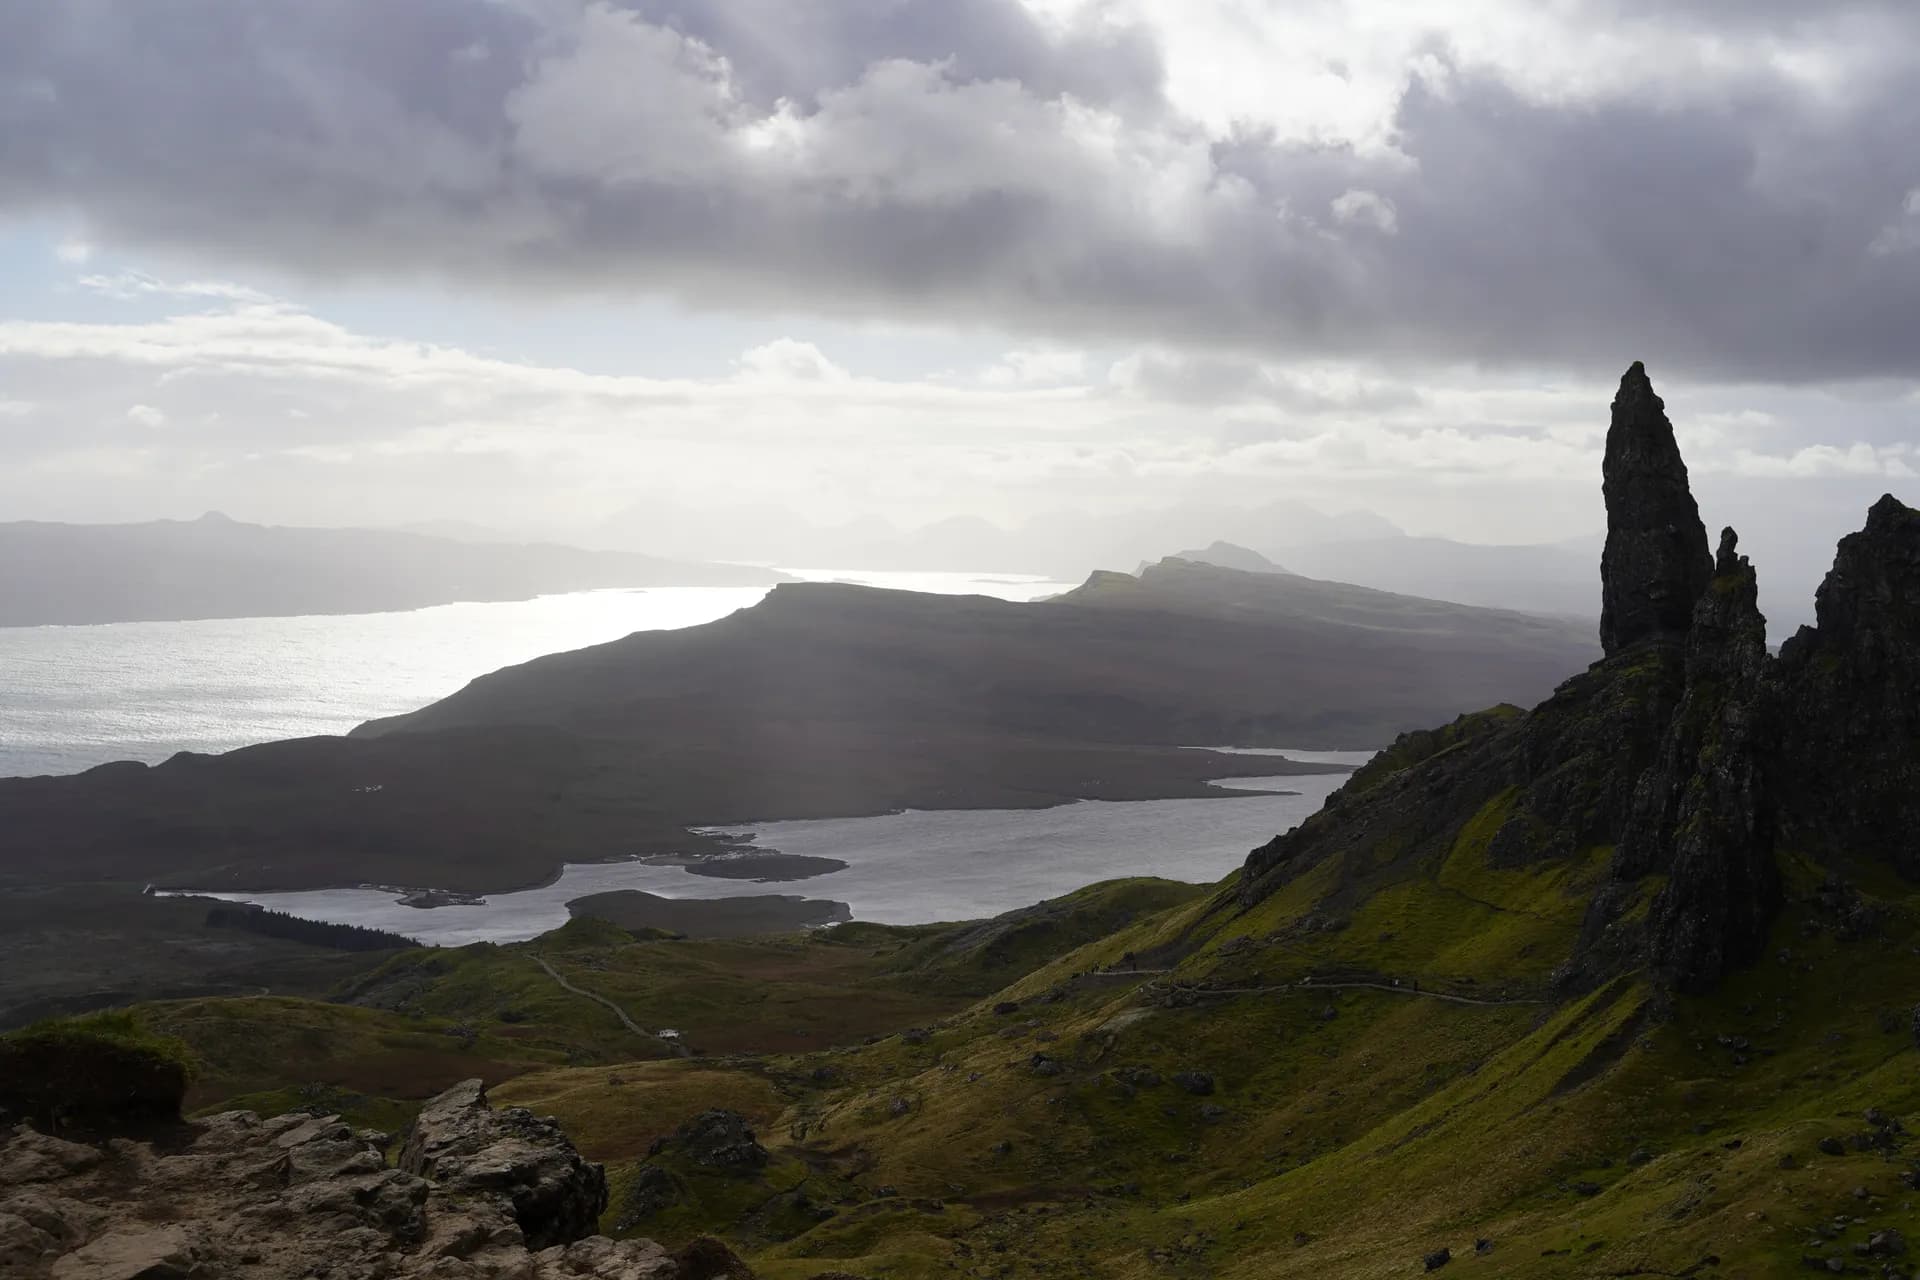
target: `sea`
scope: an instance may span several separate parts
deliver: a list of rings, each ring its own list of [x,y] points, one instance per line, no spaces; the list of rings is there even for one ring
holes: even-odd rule
[[[462,603],[410,611],[352,615],[0,628],[0,777],[73,773],[116,760],[157,763],[181,751],[216,753],[271,740],[344,733],[366,720],[407,712],[454,693],[477,676],[547,654],[612,641],[637,631],[679,628],[709,622],[760,602],[768,588],[665,588],[576,592],[516,602]],[[1069,590],[1075,585],[1024,575],[788,569],[793,577],[947,594],[974,594],[1025,602]]]
[[[668,589],[580,591],[519,602],[457,604],[396,613],[0,629],[0,776],[74,773],[118,759],[158,763],[180,751],[217,752],[282,738],[342,733],[369,719],[417,709],[500,667],[645,631],[699,625],[759,602],[767,589]],[[1261,751],[1336,767],[1338,772],[1223,781],[1221,798],[1118,802],[1085,801],[1041,810],[912,811],[860,818],[779,822],[715,829],[764,850],[837,859],[846,867],[819,877],[769,884],[694,875],[683,867],[626,861],[570,865],[549,885],[470,904],[424,909],[403,905],[394,890],[360,889],[227,896],[310,918],[395,931],[437,946],[528,939],[565,923],[569,899],[629,888],[675,899],[784,895],[844,901],[856,919],[898,924],[983,918],[1118,876],[1153,875],[1205,884],[1238,867],[1250,849],[1305,820],[1370,752]],[[1073,587],[1034,576],[804,569],[785,572],[807,579],[1030,602]]]

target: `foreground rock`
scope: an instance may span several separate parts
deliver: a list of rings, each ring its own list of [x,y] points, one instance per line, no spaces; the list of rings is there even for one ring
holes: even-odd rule
[[[253,1278],[325,1276],[332,1280],[395,1280],[422,1275],[444,1280],[711,1280],[752,1274],[721,1245],[705,1240],[676,1255],[650,1241],[615,1241],[592,1233],[608,1196],[603,1169],[581,1158],[555,1124],[520,1109],[493,1110],[479,1081],[470,1081],[427,1103],[404,1146],[398,1169],[385,1165],[382,1135],[357,1133],[337,1118],[292,1114],[264,1120],[249,1112],[226,1112],[158,1143],[115,1139],[97,1147],[64,1141],[21,1125],[0,1137],[0,1275],[65,1280],[176,1280],[190,1275]]]

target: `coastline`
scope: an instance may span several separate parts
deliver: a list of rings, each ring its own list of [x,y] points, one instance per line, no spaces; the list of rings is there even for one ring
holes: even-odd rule
[[[1317,785],[1290,792],[1221,788],[1210,796],[1139,802],[1091,801],[1040,808],[907,811],[862,817],[748,825],[752,832],[785,852],[808,856],[830,855],[845,867],[789,882],[806,899],[844,904],[853,919],[904,925],[987,917],[1107,880],[1147,876],[1211,885],[1241,867],[1248,851],[1311,816],[1348,775],[1341,772],[1316,775]],[[583,898],[631,891],[678,903],[721,903],[785,895],[751,879],[697,877],[681,857],[662,861],[632,856],[568,864],[536,889],[487,895],[485,904],[419,909],[403,905],[394,893],[351,888],[281,892],[200,891],[192,896],[247,902],[307,918],[407,933],[434,947],[525,940],[563,925]],[[710,905],[672,909],[695,912],[719,910]],[[1214,804],[1214,800],[1238,797],[1244,805]]]
[[[818,809],[792,816],[762,816],[705,823],[689,823],[651,837],[651,846],[597,857],[555,856],[535,877],[498,881],[482,876],[450,877],[442,882],[401,884],[355,878],[302,877],[283,871],[266,880],[249,883],[238,868],[234,879],[218,886],[154,880],[154,890],[172,896],[213,896],[236,902],[257,895],[364,890],[392,894],[396,900],[408,896],[444,896],[451,901],[417,905],[415,910],[432,911],[460,905],[459,899],[480,899],[537,891],[555,885],[571,867],[597,867],[636,862],[665,866],[707,864],[748,850],[755,856],[785,851],[765,849],[741,838],[743,829],[793,823],[839,822],[930,813],[981,813],[1040,812],[1090,803],[1145,803],[1182,800],[1240,800],[1298,795],[1298,791],[1233,786],[1239,778],[1313,778],[1349,775],[1355,766],[1292,762],[1270,747],[1228,753],[1214,747],[1168,749],[1214,754],[1206,769],[1222,771],[1204,778],[1166,776],[1151,782],[1107,786],[1103,795],[981,794],[973,804],[963,795],[954,803],[938,806],[846,806],[822,812]],[[808,875],[767,877],[769,883],[809,879],[832,872],[822,868]]]

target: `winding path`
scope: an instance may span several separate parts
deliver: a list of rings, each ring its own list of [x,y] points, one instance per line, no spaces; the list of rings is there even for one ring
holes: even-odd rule
[[[626,1029],[633,1034],[662,1046],[677,1056],[689,1056],[689,1051],[685,1046],[663,1038],[638,1026],[619,1005],[607,998],[577,986],[564,977],[545,959],[536,955],[531,958],[563,989],[598,1003],[612,1012]]]
[[[1254,987],[1225,988],[1211,987],[1188,988],[1194,996],[1203,997],[1230,995],[1288,993],[1297,994],[1340,989],[1368,989],[1403,995],[1424,997],[1464,1005],[1495,1007],[1547,1004],[1544,1000],[1528,998],[1488,999],[1458,995],[1401,984],[1361,981],[1303,981]],[[1088,976],[1106,979],[1144,977],[1174,972],[1166,969],[1142,970],[1104,970]],[[1151,981],[1145,984],[1157,990],[1169,989],[1163,982]]]
[[[1527,998],[1503,999],[1483,999],[1412,987],[1406,984],[1397,985],[1369,982],[1311,982],[1287,984],[1276,987],[1235,988],[1219,989],[1222,993],[1239,994],[1278,991],[1309,992],[1325,989],[1370,989],[1399,994],[1425,997],[1460,1004],[1483,1006],[1540,1005],[1548,1002],[1542,1000]]]

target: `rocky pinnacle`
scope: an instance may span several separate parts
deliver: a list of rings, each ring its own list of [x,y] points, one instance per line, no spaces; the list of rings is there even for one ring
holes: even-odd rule
[[[1640,361],[1626,371],[1613,405],[1603,464],[1603,490],[1608,517],[1608,534],[1602,561],[1601,641],[1608,656],[1646,640],[1682,638],[1688,630],[1695,605],[1714,573],[1706,533],[1689,488],[1688,475],[1660,396],[1656,395]]]

